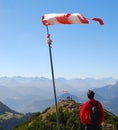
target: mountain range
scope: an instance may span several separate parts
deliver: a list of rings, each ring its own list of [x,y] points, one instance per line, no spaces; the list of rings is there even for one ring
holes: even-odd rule
[[[12,109],[19,112],[20,113],[24,113],[42,111],[47,107],[53,104],[54,104],[54,98],[52,80],[44,77],[23,77],[17,76],[19,77],[11,77],[13,78],[5,77],[1,77],[0,80],[0,100]],[[118,90],[118,84],[117,79],[109,78],[93,79],[95,78],[77,79],[73,79],[57,78],[59,79],[55,79],[57,96],[58,100],[62,99],[65,93],[65,99],[67,95],[72,96],[72,98],[78,102],[84,103],[83,102],[88,99],[87,98],[86,93],[87,89],[92,89],[96,92],[95,97],[102,102],[105,108],[106,108],[115,114],[118,114],[118,109],[116,105],[118,106],[117,102],[118,96],[117,94]]]
[[[115,83],[117,84],[112,85],[108,85],[101,88],[94,89],[94,90],[96,94],[99,94],[99,96],[100,96],[104,99],[101,100],[105,108],[115,114],[118,115],[118,101],[117,103],[118,99],[118,82]]]

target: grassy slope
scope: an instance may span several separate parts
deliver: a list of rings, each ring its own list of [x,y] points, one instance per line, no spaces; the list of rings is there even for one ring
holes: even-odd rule
[[[25,122],[21,125],[14,129],[15,130],[35,130],[33,129],[40,130],[45,130],[44,128],[40,129],[42,128],[38,128],[40,127],[40,122],[44,122],[42,123],[44,126],[45,120],[46,122],[48,118],[46,117],[49,117],[50,113],[52,116],[55,112],[55,106],[53,106],[49,109],[48,109],[45,111],[41,113],[37,113],[33,116],[31,117],[29,121]],[[118,130],[118,117],[114,115],[108,111],[105,110],[105,121],[102,125],[102,130]],[[76,103],[75,101],[71,100],[63,100],[58,102],[58,107],[62,107],[63,111],[64,112],[68,112],[66,111],[70,112],[68,114],[72,112],[74,111],[72,110],[77,110],[77,112],[78,110],[77,115],[74,115],[78,118],[76,118],[78,121],[79,117],[79,111],[81,107],[82,104]],[[78,125],[80,124],[81,127],[80,121],[79,119]],[[75,130],[80,130],[79,128]],[[56,117],[54,117],[53,120],[55,120],[54,118]],[[67,119],[68,121],[69,116]],[[55,122],[54,126],[56,124]],[[48,121],[47,123],[49,123]],[[70,130],[69,128],[68,130]],[[61,123],[61,120],[60,121]],[[52,126],[53,128],[53,125]]]

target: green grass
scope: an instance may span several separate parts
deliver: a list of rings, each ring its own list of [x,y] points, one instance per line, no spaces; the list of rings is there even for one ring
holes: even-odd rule
[[[12,118],[21,118],[23,116],[19,114],[14,114],[9,112],[5,112],[7,113],[0,115],[0,119],[5,120]]]

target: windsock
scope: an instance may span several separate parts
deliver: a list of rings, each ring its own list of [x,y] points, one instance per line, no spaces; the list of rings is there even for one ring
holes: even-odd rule
[[[45,26],[53,25],[58,24],[89,24],[89,20],[93,20],[97,22],[101,25],[104,25],[104,23],[102,19],[98,18],[86,18],[81,14],[77,13],[69,14],[71,13],[67,13],[57,14],[53,13],[51,14],[46,14],[42,16],[42,21]]]

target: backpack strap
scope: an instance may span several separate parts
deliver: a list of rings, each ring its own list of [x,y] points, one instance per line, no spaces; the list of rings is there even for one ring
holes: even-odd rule
[[[98,105],[98,101],[96,99],[96,107]]]
[[[96,100],[96,106],[98,106],[99,102],[99,101]]]
[[[96,104],[95,104],[90,101],[89,100],[90,105],[94,106],[98,106],[99,102],[99,101],[96,100]]]

